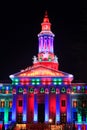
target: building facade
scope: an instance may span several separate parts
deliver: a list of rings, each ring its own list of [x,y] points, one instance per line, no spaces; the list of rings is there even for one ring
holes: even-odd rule
[[[87,130],[87,84],[83,83],[72,83],[73,79],[73,75],[60,71],[59,68],[58,58],[54,53],[54,39],[55,35],[52,33],[51,28],[51,24],[48,17],[47,13],[46,13],[41,24],[41,31],[38,35],[38,55],[33,57],[33,65],[24,69],[17,73],[13,74],[9,76],[12,81],[12,84],[0,84],[0,125],[1,127],[4,120],[5,128],[7,129],[11,123],[25,124],[42,122],[40,123],[49,123],[49,119],[52,119],[52,124],[74,124],[77,129],[80,130]]]

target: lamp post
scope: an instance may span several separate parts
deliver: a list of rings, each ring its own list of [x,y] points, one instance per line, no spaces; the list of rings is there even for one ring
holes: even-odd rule
[[[52,120],[50,117],[49,122],[50,126],[50,130],[51,130],[51,126]]]

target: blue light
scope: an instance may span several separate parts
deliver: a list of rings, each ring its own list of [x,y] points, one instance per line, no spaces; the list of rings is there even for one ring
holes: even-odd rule
[[[23,121],[26,122],[26,114],[23,113]]]
[[[6,90],[9,90],[9,88],[10,87],[6,86]]]
[[[49,120],[49,95],[47,94],[45,94],[45,122],[48,122]]]
[[[78,125],[78,130],[82,130],[81,127],[81,125]]]
[[[37,98],[37,94],[35,94],[34,97],[34,122],[37,122],[38,120],[38,109]]]
[[[34,114],[34,122],[37,122],[37,114]]]
[[[80,86],[78,86],[77,89],[80,90]]]
[[[71,121],[71,115],[70,117],[71,111],[71,106],[70,95],[67,95],[67,122],[70,123]]]
[[[59,108],[60,105],[60,101],[59,103],[60,99],[58,98],[60,98],[58,94],[56,96],[56,123],[60,122],[60,106]]]
[[[86,130],[87,130],[87,123],[86,125]]]
[[[12,110],[12,121],[15,122],[16,122],[16,95],[13,95],[13,99]]]
[[[27,102],[26,98],[27,100],[27,95],[25,93],[23,96],[23,121],[26,122],[27,120],[27,103],[26,100]]]

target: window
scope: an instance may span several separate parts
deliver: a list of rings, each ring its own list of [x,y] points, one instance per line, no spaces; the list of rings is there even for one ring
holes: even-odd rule
[[[19,100],[19,106],[22,107],[22,100]]]
[[[66,123],[67,119],[66,117],[66,113],[61,113],[60,116],[60,122],[62,123]]]
[[[9,101],[9,108],[12,108],[12,101]]]
[[[1,100],[0,105],[1,108],[5,107],[5,101],[3,100]]]
[[[62,100],[62,104],[61,104],[64,108],[66,105],[66,104],[65,100]]]
[[[77,112],[74,112],[73,115],[74,120],[77,121]]]
[[[17,114],[17,121],[18,123],[22,123],[22,117],[23,119],[22,113],[18,113],[20,114]]]
[[[4,112],[0,112],[0,120],[1,122],[4,118]]]
[[[86,101],[82,101],[82,107],[85,108],[86,106]]]
[[[9,112],[8,119],[10,122],[12,119],[12,112]]]
[[[77,101],[73,101],[73,107],[76,108],[77,106]]]

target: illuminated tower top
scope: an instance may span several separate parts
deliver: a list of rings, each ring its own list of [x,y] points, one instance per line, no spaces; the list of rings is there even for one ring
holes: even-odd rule
[[[40,33],[38,34],[39,40],[39,53],[44,52],[48,52],[53,53],[54,51],[53,47],[54,35],[51,30],[51,24],[49,20],[47,12],[45,12],[45,17],[44,15],[43,22],[41,24],[41,28],[42,26],[41,30],[42,29]]]
[[[44,16],[43,23],[41,24],[42,28],[42,31],[50,31],[51,29],[51,23],[49,21],[48,15],[46,10],[45,14],[45,18]]]
[[[41,31],[38,35],[38,44],[39,42],[38,49],[38,57],[37,59],[34,55],[34,65],[38,65],[36,64],[47,66],[45,67],[49,66],[49,67],[54,69],[58,69],[58,60],[57,56],[54,55],[54,35],[51,30],[51,24],[49,20],[47,12],[45,12],[45,17],[44,15],[43,22],[41,24]]]

